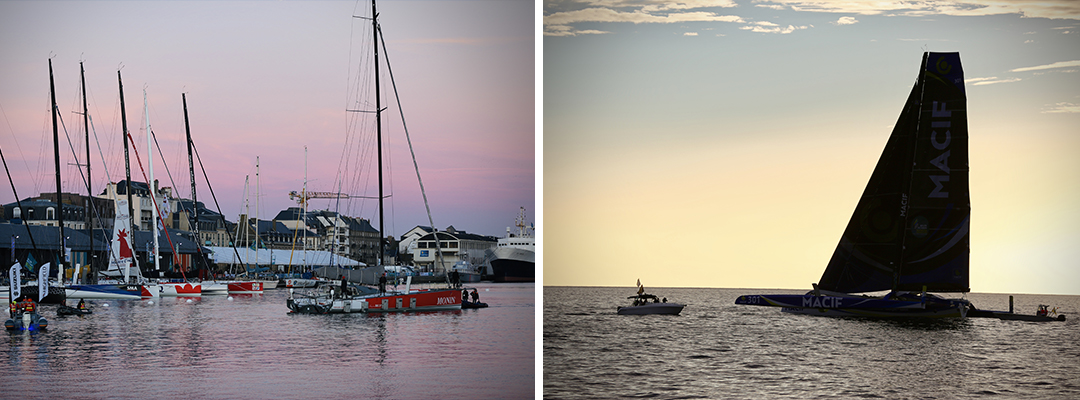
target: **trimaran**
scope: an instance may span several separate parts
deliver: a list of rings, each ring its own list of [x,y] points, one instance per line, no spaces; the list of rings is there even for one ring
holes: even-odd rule
[[[969,232],[970,212],[968,168],[968,130],[964,81],[959,53],[924,53],[918,78],[872,175],[823,275],[812,291],[803,295],[745,295],[738,298],[736,304],[782,307],[783,312],[832,316],[941,318],[966,316],[971,303],[965,299],[946,299],[928,292],[969,292]],[[869,294],[885,291],[889,292],[879,297]]]

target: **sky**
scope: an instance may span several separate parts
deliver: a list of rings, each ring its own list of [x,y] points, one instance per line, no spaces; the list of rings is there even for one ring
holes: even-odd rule
[[[374,110],[374,100],[357,97],[370,87],[370,44],[370,20],[352,17],[370,15],[370,2],[338,1],[306,2],[164,2],[134,1],[54,2],[0,1],[0,145],[21,199],[55,191],[48,65],[52,59],[59,108],[71,143],[60,130],[63,192],[87,193],[69,146],[74,147],[82,164],[85,160],[78,63],[84,61],[89,108],[95,137],[91,139],[92,187],[97,195],[107,182],[124,179],[117,69],[123,77],[128,127],[145,168],[147,160],[143,91],[147,94],[150,124],[163,154],[154,153],[155,178],[190,199],[181,94],[186,92],[191,134],[223,213],[233,222],[244,213],[270,219],[281,210],[298,205],[287,194],[305,187],[310,191],[341,192],[356,196],[377,196],[373,148],[360,150],[372,141],[371,132],[358,128],[357,117],[371,118],[371,113],[351,113],[346,109]],[[378,4],[379,18],[396,84],[435,226],[502,237],[524,206],[532,219],[535,209],[536,18],[534,3],[527,1],[385,1]],[[388,168],[386,233],[398,236],[417,225],[430,226],[401,124],[396,104],[384,88],[385,143]],[[378,228],[378,211],[373,200],[355,199],[338,204],[313,199],[309,208],[338,210],[347,215],[369,219]],[[216,209],[201,172],[197,172],[198,199]],[[0,190],[0,203],[9,204],[16,199],[11,189]],[[138,167],[132,166],[133,180],[144,181]],[[384,62],[383,85],[389,88]]]
[[[1080,156],[1080,3],[1065,1],[907,1],[689,0],[683,1],[553,0],[543,2],[543,228],[544,285],[633,287],[638,279],[647,287],[702,287],[808,289],[820,278],[857,203],[919,71],[923,51],[959,52],[965,73],[969,130],[971,211],[970,286],[973,292],[997,293],[1080,294],[1080,207]]]

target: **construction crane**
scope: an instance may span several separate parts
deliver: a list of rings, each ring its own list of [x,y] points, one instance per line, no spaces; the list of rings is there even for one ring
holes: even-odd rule
[[[292,200],[296,200],[298,203],[305,204],[308,199],[346,199],[353,198],[376,199],[379,197],[375,196],[359,196],[340,193],[311,191],[291,191],[288,197]]]

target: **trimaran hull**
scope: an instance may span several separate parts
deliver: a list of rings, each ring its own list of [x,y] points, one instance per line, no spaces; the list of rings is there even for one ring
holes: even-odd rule
[[[289,298],[287,305],[291,311],[301,313],[362,313],[430,311],[461,310],[461,292],[455,289],[429,290],[421,289],[404,292],[388,292],[384,294],[377,294],[334,299],[324,296],[313,298]]]
[[[927,295],[927,301],[887,299],[880,297],[816,295],[808,294],[806,295],[749,295],[741,296],[736,300],[736,304],[781,307],[783,312],[799,314],[822,316],[848,317],[901,318],[907,317],[928,318],[952,318],[965,316],[969,303],[965,300],[949,300]]]

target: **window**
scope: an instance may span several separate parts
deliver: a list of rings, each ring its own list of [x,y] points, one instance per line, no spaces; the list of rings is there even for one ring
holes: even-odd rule
[[[13,210],[13,214],[12,218],[15,219],[19,219],[21,216],[21,211],[20,207],[14,207]]]
[[[56,217],[55,208],[49,206],[46,210],[46,220],[51,220],[56,219]]]

